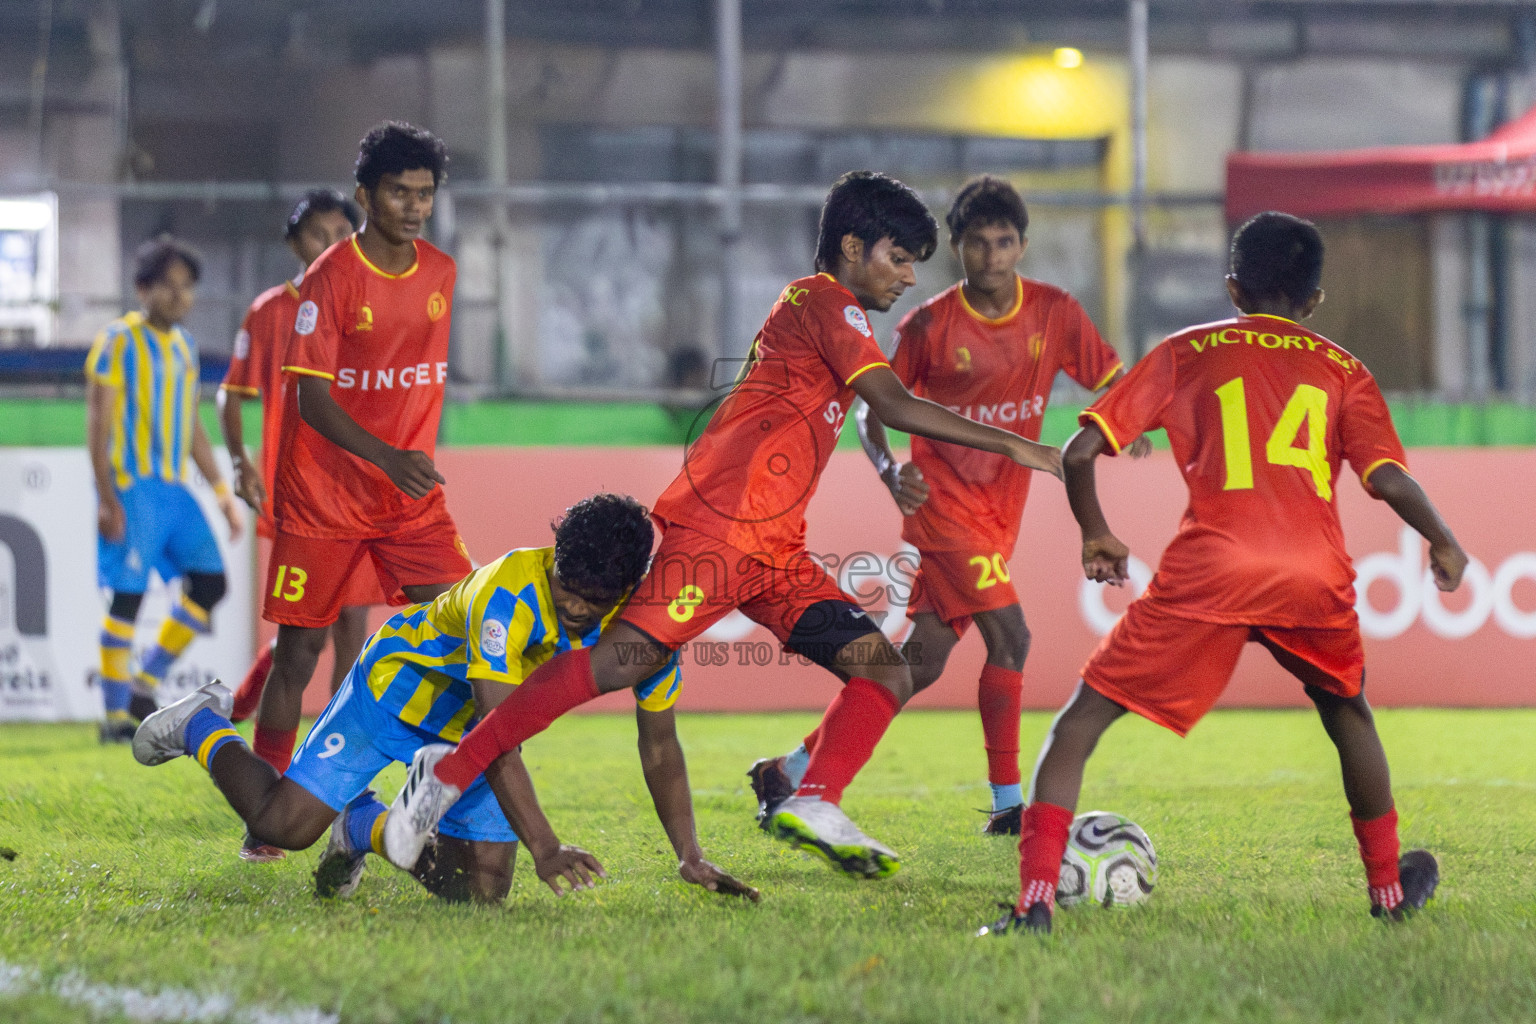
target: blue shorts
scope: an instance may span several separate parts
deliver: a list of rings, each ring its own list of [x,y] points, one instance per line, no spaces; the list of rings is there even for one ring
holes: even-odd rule
[[[98,584],[117,592],[144,593],[151,568],[166,582],[188,573],[222,574],[224,567],[218,545],[196,499],[184,485],[146,477],[117,492],[125,512],[126,530],[121,541],[109,542],[98,535]]]
[[[409,725],[379,707],[357,675],[355,666],[298,749],[285,776],[337,811],[367,788],[379,772],[391,762],[410,763],[416,751],[426,744],[445,742],[435,734]],[[439,833],[466,840],[493,842],[514,842],[518,839],[482,774],[465,792],[439,823]]]

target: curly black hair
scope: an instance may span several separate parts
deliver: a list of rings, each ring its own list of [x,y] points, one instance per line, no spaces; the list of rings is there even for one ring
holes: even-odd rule
[[[984,175],[967,182],[958,193],[946,218],[952,241],[957,244],[969,226],[1011,225],[1016,228],[1021,239],[1026,235],[1029,219],[1025,204],[1015,187],[1009,181],[990,175]]]
[[[284,235],[285,240],[291,240],[300,233],[307,218],[313,215],[337,210],[343,214],[355,230],[361,226],[361,216],[356,206],[335,189],[321,188],[307,191],[289,216]]]
[[[1323,269],[1324,244],[1318,229],[1310,222],[1282,212],[1268,211],[1256,215],[1240,226],[1231,241],[1229,256],[1230,273],[1236,280],[1244,295],[1253,300],[1275,299],[1282,296],[1294,306],[1301,307],[1319,286]]]
[[[555,572],[562,585],[587,598],[616,599],[633,588],[646,573],[650,562],[654,531],[647,509],[632,497],[608,493],[598,493],[580,501],[566,510],[563,516],[551,523],[555,536],[554,554]]]
[[[360,142],[355,168],[355,181],[371,193],[385,174],[399,174],[408,170],[425,169],[431,171],[435,185],[440,185],[445,177],[448,160],[445,144],[429,131],[401,121],[386,121],[370,130]]]
[[[133,279],[135,287],[143,289],[151,287],[162,280],[173,262],[180,261],[187,269],[193,282],[199,282],[201,273],[201,255],[188,244],[168,234],[161,234],[144,242],[135,250],[133,261]]]
[[[881,173],[861,170],[844,173],[832,187],[822,207],[814,266],[821,272],[835,272],[843,238],[850,233],[862,240],[867,250],[887,236],[920,262],[929,259],[937,246],[937,224],[917,194],[902,182]]]

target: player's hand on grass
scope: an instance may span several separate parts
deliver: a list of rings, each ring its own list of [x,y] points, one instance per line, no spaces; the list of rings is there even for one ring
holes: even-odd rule
[[[1125,449],[1125,453],[1134,459],[1143,459],[1150,455],[1153,449],[1152,442],[1146,434],[1142,434],[1133,440]]]
[[[234,461],[234,493],[251,508],[253,512],[259,513],[267,498],[259,470],[247,457],[243,456]]]
[[[1015,437],[1016,442],[1008,454],[1011,460],[1024,467],[1049,473],[1059,479],[1063,479],[1062,458],[1061,450],[1053,446],[1041,444],[1021,437]]]
[[[446,483],[445,478],[437,471],[431,458],[421,451],[400,449],[392,449],[379,465],[397,488],[413,499],[423,498],[438,484]]]
[[[606,878],[606,872],[595,856],[581,848],[563,844],[535,860],[536,875],[558,896],[565,895],[561,880],[569,885],[572,892],[596,887],[592,877]]]
[[[905,516],[913,515],[928,499],[931,490],[924,480],[920,468],[913,462],[900,463],[892,462],[880,476],[892,494],[901,513]]]
[[[1453,591],[1458,588],[1469,559],[1459,545],[1453,541],[1443,545],[1431,545],[1429,553],[1430,568],[1438,589],[1445,592]]]
[[[1129,548],[1110,533],[1099,537],[1083,540],[1082,561],[1086,577],[1091,580],[1121,586],[1128,578]]]
[[[99,499],[97,516],[98,530],[102,538],[110,542],[118,542],[124,538],[126,527],[126,519],[123,506],[115,494],[104,494]]]
[[[760,894],[758,890],[724,872],[707,859],[683,859],[679,863],[679,873],[685,882],[701,886],[710,891],[725,895],[741,896],[755,903],[760,901]]]

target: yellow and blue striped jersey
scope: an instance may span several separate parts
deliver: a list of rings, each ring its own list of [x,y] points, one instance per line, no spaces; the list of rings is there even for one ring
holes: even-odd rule
[[[353,686],[366,689],[382,708],[406,723],[456,743],[477,719],[471,679],[518,685],[540,665],[558,653],[590,646],[623,608],[622,602],[584,636],[570,635],[559,622],[549,584],[554,555],[553,547],[516,549],[470,574],[432,602],[412,605],[393,616],[369,639],[352,671]],[[668,663],[634,690],[639,707],[653,711],[665,710],[676,702],[681,686],[680,657],[674,652]]]
[[[126,488],[136,479],[155,478],[173,482],[182,481],[198,400],[199,364],[196,347],[191,338],[177,326],[163,333],[151,326],[137,310],[109,324],[97,337],[86,360],[86,377],[116,392],[108,451],[118,488]]]

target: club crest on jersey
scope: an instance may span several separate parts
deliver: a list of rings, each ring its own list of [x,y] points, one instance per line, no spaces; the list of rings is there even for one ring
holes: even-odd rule
[[[318,308],[314,300],[307,300],[300,305],[297,314],[294,329],[296,334],[303,335],[312,334],[316,328],[318,317]]]
[[[847,305],[843,311],[847,323],[866,337],[872,337],[872,332],[869,326],[864,310],[857,305]]]
[[[435,291],[427,298],[427,315],[430,321],[435,322],[440,319],[447,312],[448,306],[447,300],[441,292]]]
[[[481,650],[486,655],[494,657],[503,657],[506,652],[507,628],[504,624],[496,620],[488,618],[484,621],[481,634]]]
[[[955,372],[969,372],[972,367],[972,356],[967,346],[958,346],[955,350],[956,356],[954,367]]]
[[[374,325],[373,314],[370,306],[365,303],[359,310],[357,322],[354,329],[356,331],[371,331]]]

